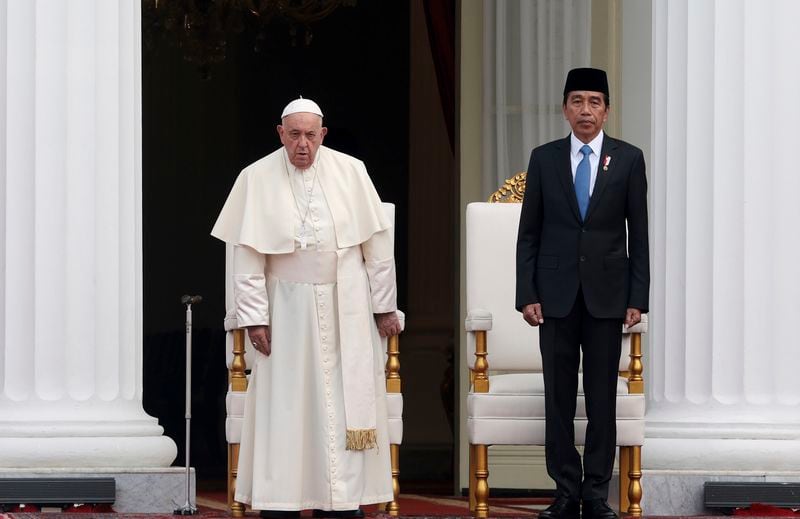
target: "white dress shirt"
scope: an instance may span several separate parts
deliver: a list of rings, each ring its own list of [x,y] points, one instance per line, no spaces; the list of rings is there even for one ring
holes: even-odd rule
[[[592,148],[592,152],[589,157],[590,161],[590,186],[589,191],[591,196],[595,185],[604,135],[602,129],[599,134],[591,141],[587,144]],[[586,144],[580,141],[572,132],[570,137],[571,145],[571,150],[570,154],[573,185],[575,180],[576,170],[579,164],[583,160],[584,154],[579,150]]]

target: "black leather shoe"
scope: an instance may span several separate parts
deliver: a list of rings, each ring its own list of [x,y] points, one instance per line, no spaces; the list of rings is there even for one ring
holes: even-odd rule
[[[591,500],[584,500],[582,503],[582,519],[618,519],[617,515],[608,504],[605,499],[593,499]]]
[[[538,517],[544,519],[578,519],[580,516],[580,502],[576,500],[572,500],[563,496],[558,496],[555,500],[549,507],[541,512]]]
[[[364,512],[359,508],[354,510],[334,511],[330,511],[315,509],[312,512],[312,517],[317,518],[340,519],[361,519],[365,517]]]
[[[259,514],[261,518],[266,519],[283,519],[300,518],[300,511],[292,511],[270,510],[261,510]]]

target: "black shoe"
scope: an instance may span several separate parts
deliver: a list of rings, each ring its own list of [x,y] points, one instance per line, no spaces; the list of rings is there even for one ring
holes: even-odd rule
[[[364,512],[359,508],[354,510],[330,511],[315,509],[312,512],[312,517],[317,518],[342,519],[361,519],[365,517]]]
[[[270,510],[261,510],[259,514],[261,518],[268,519],[281,519],[300,518],[300,511],[292,511]]]
[[[572,500],[563,496],[558,496],[552,504],[546,509],[539,513],[539,518],[546,519],[578,519],[580,516],[580,502],[576,500]]]
[[[617,515],[608,504],[605,499],[597,498],[599,499],[584,500],[582,504],[582,515],[583,519],[618,519]]]

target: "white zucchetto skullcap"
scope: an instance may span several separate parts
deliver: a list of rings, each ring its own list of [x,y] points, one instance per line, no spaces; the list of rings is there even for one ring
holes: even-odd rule
[[[314,101],[300,97],[292,101],[285,107],[281,116],[282,119],[290,114],[305,112],[315,114],[323,118],[323,114],[320,107]]]

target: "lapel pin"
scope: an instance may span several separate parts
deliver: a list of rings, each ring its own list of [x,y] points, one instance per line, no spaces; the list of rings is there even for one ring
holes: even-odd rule
[[[603,169],[604,171],[608,171],[608,167],[611,161],[611,157],[608,155],[607,154],[604,158],[603,165]]]

